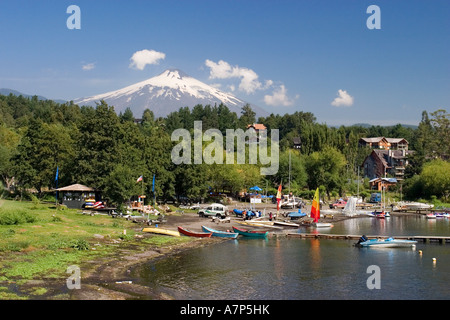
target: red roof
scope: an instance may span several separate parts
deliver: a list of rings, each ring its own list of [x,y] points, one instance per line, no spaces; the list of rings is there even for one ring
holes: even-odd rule
[[[247,125],[247,128],[253,127],[256,130],[265,130],[267,129],[265,125],[263,124],[254,124],[256,123]]]

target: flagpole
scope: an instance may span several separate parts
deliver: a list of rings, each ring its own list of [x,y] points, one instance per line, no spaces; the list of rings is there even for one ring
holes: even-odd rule
[[[56,184],[56,188],[55,203],[56,209],[58,205],[58,190],[57,192],[58,186],[59,172],[59,168],[57,165],[56,178],[55,176]]]

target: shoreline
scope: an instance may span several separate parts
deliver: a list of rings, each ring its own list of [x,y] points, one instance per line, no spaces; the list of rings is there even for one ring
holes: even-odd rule
[[[127,299],[140,300],[173,300],[174,298],[162,292],[155,292],[148,287],[143,286],[136,283],[130,274],[132,269],[136,269],[141,265],[159,259],[163,259],[191,250],[228,241],[228,238],[191,238],[192,240],[188,242],[167,247],[153,248],[149,248],[144,251],[136,252],[136,248],[126,248],[125,244],[114,257],[117,259],[103,263],[96,261],[96,265],[82,280],[82,290],[71,290],[70,295],[70,299],[77,300],[123,300]],[[201,225],[206,225],[219,230],[231,230],[233,225],[243,227],[237,221],[242,220],[234,218],[232,214],[230,223],[218,223],[212,222],[210,218],[199,218],[196,213],[191,213],[180,216],[166,216],[168,222],[160,226],[171,230],[177,230],[177,226],[180,225],[193,230],[201,230]],[[339,215],[337,219],[329,218],[324,218],[320,221],[327,222],[337,222],[349,219],[356,218]],[[297,230],[297,228],[283,228],[283,230]],[[143,228],[136,228],[137,231]],[[152,236],[148,234],[143,236]]]
[[[162,292],[156,292],[150,288],[137,283],[131,274],[133,270],[144,264],[157,259],[163,259],[191,250],[219,243],[230,240],[225,238],[200,238],[186,237],[186,242],[159,246],[139,241],[149,237],[155,237],[156,235],[141,232],[145,224],[137,224],[132,229],[136,232],[137,238],[133,243],[120,243],[114,253],[94,258],[88,261],[84,261],[80,264],[81,274],[81,289],[67,289],[66,278],[30,280],[23,284],[17,286],[19,291],[24,292],[34,291],[37,286],[47,288],[49,293],[35,298],[39,300],[165,300],[174,300],[174,298]],[[233,225],[243,227],[235,221],[243,220],[232,215],[229,223],[215,223],[209,218],[201,218],[195,213],[187,213],[180,215],[166,215],[167,222],[159,226],[175,231],[179,225],[200,232],[202,224],[220,230],[231,230]],[[321,218],[321,222],[336,222],[358,218],[345,216],[336,212],[334,218]],[[287,230],[298,230],[298,228],[283,228],[282,230],[276,231],[268,229],[270,233],[282,233]],[[405,215],[405,213],[393,213],[400,215]],[[27,298],[33,300],[32,295]]]

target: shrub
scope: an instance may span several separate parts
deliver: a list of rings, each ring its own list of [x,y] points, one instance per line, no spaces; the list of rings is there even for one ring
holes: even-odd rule
[[[89,244],[86,240],[82,239],[76,239],[75,241],[74,239],[70,246],[71,247],[78,250],[89,250]]]
[[[31,223],[36,221],[36,216],[24,210],[18,210],[14,211],[10,210],[0,210],[0,225],[16,225],[26,223]]]

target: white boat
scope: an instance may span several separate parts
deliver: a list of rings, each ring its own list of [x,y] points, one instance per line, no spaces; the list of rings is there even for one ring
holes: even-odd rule
[[[356,245],[360,247],[375,247],[379,248],[382,247],[386,248],[405,247],[415,247],[418,241],[412,240],[395,239],[391,237],[386,239],[368,239],[363,235],[360,239]]]
[[[423,203],[417,202],[412,202],[408,203],[405,203],[405,206],[407,210],[422,210],[431,209],[435,206],[432,204]]]
[[[430,213],[426,215],[427,220],[428,219],[445,218],[449,218],[450,216],[450,214],[446,213]]]
[[[330,223],[322,223],[316,222],[318,223],[313,223],[313,226],[317,228],[329,228],[334,226]]]
[[[282,221],[274,221],[273,224],[278,225],[292,227],[298,227],[301,225],[294,223]]]

